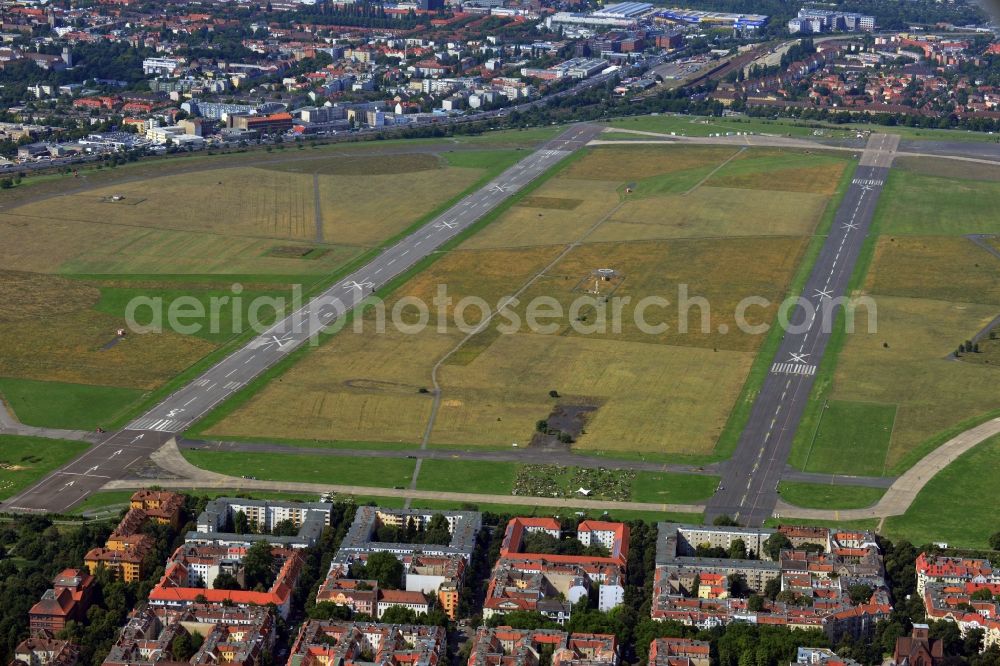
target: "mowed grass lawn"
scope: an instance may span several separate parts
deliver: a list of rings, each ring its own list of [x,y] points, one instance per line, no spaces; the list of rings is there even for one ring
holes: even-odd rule
[[[263,480],[383,487],[408,487],[416,461],[408,459],[380,458],[351,458],[282,454],[186,450],[182,453],[188,461],[198,467],[222,474],[238,477],[254,477]]]
[[[886,518],[883,533],[891,539],[907,539],[917,545],[943,541],[954,547],[986,549],[989,536],[1000,530],[993,498],[997,492],[996,470],[1000,468],[1000,437],[993,437],[961,456],[929,481],[903,516]]]
[[[995,215],[1000,203],[1000,182],[930,176],[895,168],[890,173],[881,197],[892,202],[891,206],[879,207],[883,217],[880,232],[889,235],[934,235],[991,234],[1000,233],[1000,219]]]
[[[660,472],[638,472],[633,483],[632,500],[638,502],[673,504],[679,504],[698,503],[706,501],[713,495],[720,481],[719,477],[711,475],[701,475]]]
[[[19,420],[26,425],[67,429],[90,430],[112,423],[126,409],[143,395],[142,391],[127,388],[39,381],[4,377],[0,377],[0,396]]]
[[[68,441],[4,435],[0,437],[0,499],[8,498],[27,488],[50,472],[81,454],[88,448],[89,444],[85,442]]]
[[[824,484],[817,484],[798,482],[782,481],[779,485],[781,499],[788,503],[799,507],[834,510],[864,508],[876,503],[885,493],[885,489],[859,486]]]
[[[514,463],[452,460],[425,460],[422,464],[420,474],[417,481],[417,489],[450,492],[462,492],[506,495],[510,494],[516,477],[518,464]]]
[[[792,461],[806,471],[839,474],[878,476],[884,475],[884,468],[896,414],[896,406],[842,401],[830,401],[820,414],[818,428],[811,433],[804,430],[801,436],[812,439],[808,444],[796,448]]]
[[[497,462],[450,460],[424,460],[416,488],[424,490],[510,495],[516,478],[519,465],[513,462]],[[714,492],[720,479],[715,476],[669,473],[638,472],[633,482],[631,501],[649,503],[678,504],[698,503],[707,500]],[[577,488],[564,487],[559,491],[573,493]]]

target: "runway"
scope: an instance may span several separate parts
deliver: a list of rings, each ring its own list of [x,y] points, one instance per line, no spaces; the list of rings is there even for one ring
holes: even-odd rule
[[[125,427],[90,449],[79,458],[51,474],[35,485],[3,503],[2,511],[31,512],[64,512],[110,480],[125,478],[136,467],[146,462],[148,455],[175,434],[184,430],[290,353],[336,327],[346,314],[374,292],[405,272],[486,215],[559,162],[585,145],[602,131],[601,127],[582,124],[573,126],[416,231],[382,252],[377,257],[259,335]]]
[[[815,381],[815,376],[842,305],[837,302],[845,296],[850,279],[871,224],[878,200],[899,142],[897,135],[871,134],[852,181],[838,209],[834,221],[802,293],[800,302],[789,314],[786,331],[731,459],[724,464],[722,482],[708,505],[705,518],[709,522],[720,515],[727,515],[748,526],[757,526],[772,515],[778,499],[777,487],[784,473],[794,437]],[[864,325],[865,310],[860,309],[859,325]]]

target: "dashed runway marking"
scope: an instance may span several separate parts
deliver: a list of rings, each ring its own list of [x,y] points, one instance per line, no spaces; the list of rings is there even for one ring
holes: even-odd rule
[[[816,374],[816,365],[795,363],[774,363],[770,371],[775,374],[787,374],[811,376]]]
[[[159,419],[155,418],[145,418],[137,420],[127,427],[131,430],[151,430],[161,432],[174,432],[181,422],[170,419]]]

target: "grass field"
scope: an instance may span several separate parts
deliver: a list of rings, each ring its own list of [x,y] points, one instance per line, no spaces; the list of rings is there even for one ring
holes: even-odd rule
[[[516,477],[518,464],[514,463],[449,460],[425,460],[422,465],[416,489],[455,492],[464,492],[490,494],[510,494]]]
[[[885,463],[891,439],[896,412],[895,405],[832,401],[822,411],[818,427],[815,431],[810,447],[805,450],[804,459],[800,461],[793,457],[791,462],[810,472],[880,476],[885,473]]]
[[[815,122],[804,123],[789,119],[773,120],[754,118],[723,118],[662,114],[655,116],[646,116],[616,119],[609,122],[610,126],[625,129],[666,133],[673,132],[690,136],[707,136],[714,134],[732,132],[744,132],[799,137],[813,137],[831,139],[853,138],[857,132],[873,131],[894,133],[908,139],[947,141],[980,141],[991,142],[996,140],[995,135],[972,131],[920,129],[898,126],[893,127],[875,126],[868,124],[827,124]]]
[[[904,170],[892,170],[887,180],[881,198],[893,201],[893,205],[880,209],[883,216],[880,232],[885,235],[915,235],[919,236],[1000,233],[1000,221],[995,214],[1000,202],[1000,182],[927,176]]]
[[[869,330],[862,311],[854,334],[835,334],[819,372],[813,398],[796,439],[791,462],[810,471],[898,475],[956,431],[1000,408],[995,390],[996,368],[984,363],[957,362],[948,355],[982,328],[1000,312],[1000,293],[996,278],[1000,261],[960,235],[987,231],[997,225],[992,211],[1000,200],[1000,183],[985,180],[951,179],[914,173],[915,161],[891,172],[876,213],[874,229],[851,287],[873,299],[878,318],[874,330]],[[840,418],[828,419],[826,414],[846,411]]]
[[[575,518],[623,521],[642,520],[652,523],[666,521],[690,524],[702,524],[704,514],[696,513],[681,513],[615,510],[611,512],[571,507],[562,510],[545,507],[520,504],[490,504],[484,503],[476,504],[429,500],[413,500],[412,505],[415,508],[446,510],[474,510],[514,516],[545,517],[553,516],[559,517],[573,512]]]
[[[980,162],[972,162],[950,159],[935,159],[924,157],[916,157],[900,156],[893,161],[893,168],[925,176],[974,180],[1000,181],[1000,165],[993,165]]]
[[[982,303],[1000,306],[1000,259],[963,237],[907,236],[896,237],[882,235],[876,247],[875,261],[865,287],[867,292],[880,295],[939,300],[950,302]]]
[[[666,473],[639,472],[636,476],[633,486],[633,501],[656,503],[694,503],[707,501],[714,493],[720,480],[717,476]]]
[[[192,464],[211,471],[237,477],[254,477],[267,480],[383,487],[408,486],[415,463],[408,459],[345,458],[302,455],[186,450],[182,454]]]
[[[779,489],[782,499],[790,504],[801,507],[832,510],[837,509],[851,509],[868,507],[877,502],[885,494],[885,489],[856,486],[821,484],[782,481],[779,485]]]
[[[665,195],[672,177],[690,179],[692,169],[702,178],[737,153],[729,148],[619,148],[590,150],[481,232],[419,274],[389,299],[389,310],[401,296],[416,297],[429,304],[443,284],[455,304],[465,296],[481,296],[491,308],[521,287],[527,287],[511,312],[524,322],[524,304],[544,295],[564,308],[591,289],[592,270],[609,266],[623,274],[612,295],[627,297],[621,331],[575,331],[570,322],[600,325],[609,318],[590,305],[561,320],[550,335],[522,330],[511,336],[486,331],[471,339],[438,368],[443,400],[429,442],[432,446],[523,446],[554,405],[548,391],[559,390],[562,403],[596,406],[575,448],[594,452],[710,456],[762,337],[738,332],[731,316],[743,296],[762,295],[776,302],[784,293],[814,229],[823,215],[832,189],[810,170],[816,169],[839,182],[846,160],[770,151],[739,153],[742,162],[731,175],[740,187],[697,187],[691,195]],[[275,437],[283,439],[420,442],[432,410],[431,370],[464,339],[453,323],[443,331],[405,335],[392,329],[381,335],[340,334],[251,397],[239,408],[208,426],[205,434],[214,437]],[[627,216],[620,207],[626,184],[655,177],[648,191],[635,184],[639,201],[662,213],[690,205],[701,209],[705,227],[684,232],[724,237],[637,241],[618,226]],[[651,319],[670,328],[654,335],[640,332],[633,322],[634,303],[652,294],[679,301],[678,285],[711,302],[707,329],[702,333],[701,308],[690,308],[690,332],[680,332],[678,308],[659,309]],[[775,208],[773,193],[748,189],[766,182],[751,173],[788,170],[789,166],[804,171],[786,209]],[[749,313],[753,322],[770,322],[774,305]],[[767,237],[770,221],[783,217],[787,226],[778,237]],[[569,244],[578,242],[568,253],[540,274]],[[476,323],[482,315],[470,307],[467,322]]]
[[[287,297],[295,284],[307,292],[332,279],[351,264],[526,154],[519,149],[552,134],[547,131],[471,141],[472,150],[462,141],[443,144],[386,142],[383,146],[352,145],[341,150],[304,148],[257,155],[197,156],[184,160],[164,160],[157,169],[141,164],[100,172],[84,170],[80,178],[64,179],[60,188],[42,182],[28,187],[36,196],[5,192],[0,223],[0,264],[19,268],[0,275],[0,337],[7,343],[0,351],[0,377],[58,383],[73,415],[63,419],[51,409],[31,411],[30,400],[10,400],[20,419],[46,425],[78,424],[86,428],[137,403],[134,391],[152,392],[241,337],[248,329],[247,315],[259,298]],[[207,309],[212,300],[230,297],[213,321],[187,319],[184,323],[201,324],[191,335],[172,331],[116,339],[115,331],[123,326],[128,304],[138,297],[162,300],[164,311],[180,297]],[[265,323],[274,317],[268,305],[259,310]],[[153,315],[140,307],[140,324]],[[323,221],[317,230],[317,196]],[[94,413],[83,419],[76,412],[88,409]]]
[[[8,498],[27,488],[53,470],[79,455],[88,448],[89,444],[81,442],[56,440],[4,435],[0,437],[0,499]]]
[[[936,475],[924,488],[904,515],[886,519],[883,532],[892,539],[905,538],[917,545],[943,541],[954,547],[988,548],[987,539],[999,529],[993,504],[985,499],[995,492],[996,482],[992,475],[1000,464],[1000,438],[995,437],[978,445]]]
[[[92,430],[115,421],[122,411],[141,397],[142,392],[134,389],[108,386],[72,384],[0,377],[0,396],[21,422],[27,425],[67,429]]]
[[[772,528],[776,528],[782,525],[828,527],[838,529],[877,531],[879,523],[879,519],[869,519],[842,521],[833,521],[794,519],[773,518],[767,518],[764,522],[764,527]]]

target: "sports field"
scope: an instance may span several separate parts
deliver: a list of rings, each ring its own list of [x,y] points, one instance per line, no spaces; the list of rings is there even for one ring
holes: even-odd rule
[[[40,180],[0,195],[0,265],[11,268],[0,273],[0,395],[25,423],[85,429],[118,425],[148,392],[162,387],[194,364],[246,336],[254,320],[265,325],[296,304],[293,299],[335,279],[337,274],[526,153],[516,148],[483,142],[481,151],[462,144],[417,142],[405,150],[400,144],[273,151],[266,154],[201,155],[162,161],[158,170],[141,163],[113,170],[82,170],[80,178],[66,178],[56,187]],[[171,305],[200,308],[204,313],[184,320],[193,330],[178,332],[168,326],[152,333],[117,336],[137,298],[143,300],[133,319],[141,325],[166,322]],[[61,401],[39,399],[41,388]]]
[[[870,332],[862,309],[855,334],[842,335],[831,347],[830,371],[820,378],[803,427],[796,440],[791,462],[810,471],[870,475],[897,475],[941,442],[951,430],[1000,408],[1000,397],[994,389],[999,368],[985,363],[967,362],[950,357],[957,347],[983,329],[1000,311],[1000,260],[963,235],[999,231],[994,212],[1000,200],[1000,183],[989,179],[945,178],[940,175],[948,167],[939,160],[906,160],[892,170],[875,216],[875,238],[870,242],[870,264],[864,262],[854,280],[860,292],[874,301],[877,318]]]
[[[391,325],[383,335],[340,333],[216,422],[210,419],[205,436],[218,437],[420,442],[434,414],[428,443],[433,446],[525,446],[533,439],[536,423],[558,408],[584,408],[588,414],[572,446],[585,451],[709,457],[745,379],[762,336],[739,331],[733,315],[738,302],[749,295],[767,298],[773,304],[747,312],[750,323],[769,323],[848,162],[842,157],[788,151],[695,147],[614,146],[590,150],[398,290],[388,300],[388,313],[404,296],[430,304],[443,285],[452,301],[442,309],[445,326],[437,332],[438,310],[432,309],[429,329],[403,333]],[[468,340],[453,316],[463,297],[482,297],[491,312],[515,292],[520,301]],[[681,332],[681,308],[660,306],[646,310],[648,323],[668,325],[666,331],[646,332],[635,323],[636,303],[654,295],[679,304],[683,290],[709,303],[687,307],[688,331]],[[564,313],[547,332],[528,325],[528,304],[543,298]],[[477,324],[484,314],[476,307],[459,308],[468,324]],[[432,373],[436,367],[442,396],[435,415]],[[609,304],[616,297],[628,298],[616,320]],[[414,308],[401,309],[404,322],[418,322]],[[583,296],[591,300],[572,312],[569,307]],[[607,280],[596,276],[602,267],[615,271]],[[501,333],[494,324],[520,321]],[[787,193],[793,201],[786,206],[775,203]],[[776,187],[789,190],[777,198]]]

